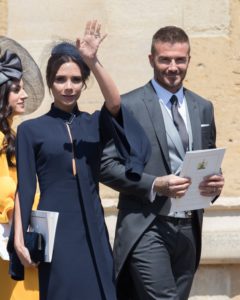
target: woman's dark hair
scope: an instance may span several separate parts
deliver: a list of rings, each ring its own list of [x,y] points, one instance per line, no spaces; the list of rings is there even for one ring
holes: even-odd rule
[[[9,117],[12,113],[12,109],[8,104],[8,99],[11,87],[14,82],[12,80],[8,80],[8,81],[1,85],[0,88],[0,131],[4,134],[5,138],[4,142],[6,145],[6,147],[4,147],[0,150],[0,154],[5,153],[6,153],[7,160],[9,167],[14,167],[15,165],[13,159],[15,156],[15,134],[13,130],[12,131],[11,126],[8,119]]]
[[[53,48],[51,55],[48,61],[46,72],[46,79],[49,90],[51,89],[54,82],[57,71],[58,71],[62,64],[69,62],[73,62],[77,64],[79,66],[82,76],[83,87],[86,88],[86,82],[88,78],[90,75],[90,70],[89,68],[83,60],[79,53],[78,49],[73,45],[64,41]]]

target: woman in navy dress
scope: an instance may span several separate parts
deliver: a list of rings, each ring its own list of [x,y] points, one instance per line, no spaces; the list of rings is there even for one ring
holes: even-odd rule
[[[23,122],[18,128],[17,143],[18,192],[15,207],[14,243],[16,252],[23,266],[28,267],[35,266],[30,257],[27,249],[24,245],[24,235],[28,227],[36,186],[37,178],[40,186],[40,198],[38,209],[59,212],[59,217],[56,234],[52,262],[38,265],[39,272],[40,300],[112,300],[116,299],[112,256],[99,195],[99,179],[100,159],[104,145],[113,137],[120,155],[126,162],[129,174],[140,175],[144,163],[147,158],[148,146],[139,146],[134,137],[141,130],[125,109],[120,104],[120,96],[114,83],[96,57],[97,49],[103,38],[100,34],[100,25],[95,21],[87,23],[84,37],[81,41],[77,40],[76,47],[67,43],[61,43],[54,48],[48,62],[47,71],[47,84],[54,98],[54,102],[49,112],[41,117]],[[86,81],[90,73],[90,68],[97,80],[105,100],[102,110],[96,112],[91,115],[78,109],[77,102],[82,90],[86,87]],[[16,269],[13,262],[11,273],[12,277],[19,280],[24,279],[21,268]],[[140,148],[142,153],[137,153]]]

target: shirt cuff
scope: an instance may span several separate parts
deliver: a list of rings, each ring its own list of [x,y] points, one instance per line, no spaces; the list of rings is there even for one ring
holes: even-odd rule
[[[155,179],[152,184],[152,185],[149,197],[150,202],[152,203],[155,199],[157,192],[154,191],[154,186],[156,179]]]

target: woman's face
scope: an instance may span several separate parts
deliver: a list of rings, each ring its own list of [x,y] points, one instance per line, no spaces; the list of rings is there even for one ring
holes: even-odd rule
[[[57,72],[51,89],[54,99],[54,105],[58,108],[67,112],[71,112],[75,106],[79,97],[80,97],[82,86],[83,88],[81,70],[77,64],[73,62],[68,62],[61,65],[61,66]]]
[[[28,96],[23,87],[23,82],[21,79],[20,81],[16,81],[12,84],[8,98],[8,104],[12,109],[12,113],[11,117],[24,113],[25,109],[25,101],[28,97]]]

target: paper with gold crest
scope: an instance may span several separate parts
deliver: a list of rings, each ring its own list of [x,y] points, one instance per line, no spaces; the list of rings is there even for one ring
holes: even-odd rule
[[[179,198],[171,198],[172,205],[171,212],[175,212],[192,210],[204,208],[209,207],[213,198],[201,196],[198,188],[200,183],[203,179],[206,176],[215,174],[219,174],[221,167],[222,161],[224,156],[225,150],[224,148],[219,148],[215,149],[211,149],[192,151],[187,151],[182,166],[180,174],[181,177],[186,177],[191,178],[191,184],[186,193],[183,197]]]

